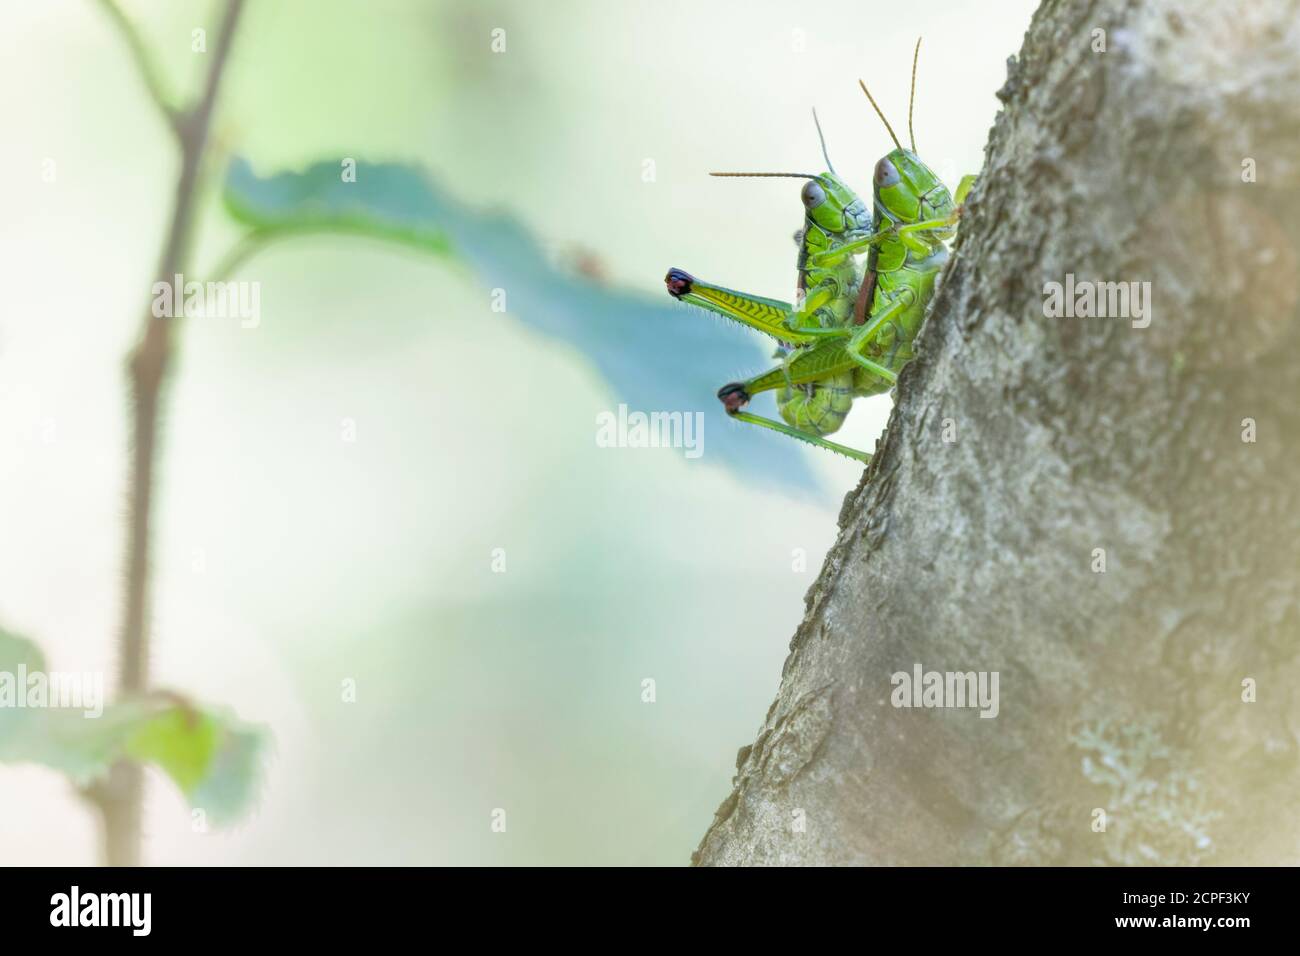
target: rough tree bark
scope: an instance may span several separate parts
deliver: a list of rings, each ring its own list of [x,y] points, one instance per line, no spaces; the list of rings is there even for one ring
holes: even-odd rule
[[[1300,329],[1296,319],[1300,192],[1300,2],[1245,0],[1191,4],[1169,0],[1047,0],[1035,16],[999,96],[1003,102],[952,261],[919,340],[920,354],[901,375],[891,424],[860,487],[845,499],[839,537],[809,595],[776,698],[753,745],[740,750],[734,787],[693,858],[697,864],[1045,864],[1140,863],[1271,864],[1300,862],[1300,724],[1296,671],[1300,629]],[[908,709],[891,706],[891,675],[920,663],[925,670],[999,672],[1000,710],[991,720],[970,709]],[[1151,326],[1116,318],[1045,318],[1044,283],[1084,280],[1151,282]]]

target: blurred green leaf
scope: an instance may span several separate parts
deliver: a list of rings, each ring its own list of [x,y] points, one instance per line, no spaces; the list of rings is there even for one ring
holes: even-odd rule
[[[13,693],[25,692],[25,688],[15,687],[20,672],[44,671],[44,659],[38,647],[32,643],[0,629],[0,695],[7,692],[3,682],[8,680]],[[4,760],[7,750],[12,746],[11,741],[15,740],[32,711],[9,704],[0,696],[0,760]]]
[[[36,644],[0,629],[0,667],[12,672],[19,666],[25,666],[28,671],[44,669],[44,658]]]
[[[267,743],[265,732],[258,728],[228,720],[220,725],[222,733],[220,743],[204,773],[188,796],[192,806],[204,808],[213,824],[220,825],[233,821],[242,815],[247,807],[254,803],[261,778],[261,762]]]
[[[127,755],[139,761],[154,763],[170,776],[187,796],[195,791],[210,767],[220,746],[221,729],[217,721],[205,714],[174,708],[146,719],[132,730],[123,747]]]
[[[699,309],[670,300],[666,293],[654,296],[604,285],[561,266],[526,227],[512,217],[468,207],[441,189],[421,169],[397,164],[358,162],[356,182],[343,182],[338,160],[318,162],[304,170],[260,177],[246,159],[235,157],[227,171],[223,198],[232,215],[262,237],[318,232],[354,234],[392,241],[467,264],[483,287],[508,290],[509,314],[533,329],[572,346],[597,368],[619,401],[638,411],[702,411],[707,427],[706,458],[729,467],[745,482],[780,486],[801,495],[825,491],[813,477],[800,443],[728,420],[714,394],[745,364],[756,370],[770,366],[770,344]]]
[[[245,160],[236,157],[228,170],[224,194],[225,204],[235,218],[265,232],[339,232],[395,241],[435,254],[449,254],[453,247],[438,209],[431,203],[422,176],[411,168],[390,164],[366,165],[362,171],[363,182],[343,183],[338,163],[317,163],[302,173],[283,173],[268,179],[259,179]]]
[[[18,694],[26,701],[28,677],[36,672],[48,675],[43,655],[35,644],[0,629],[0,762],[41,764],[63,772],[81,787],[103,775],[119,759],[127,758],[156,765],[173,780],[194,807],[202,807],[214,823],[228,822],[240,816],[252,802],[265,733],[232,717],[196,708],[175,694],[156,693],[107,705],[100,701],[83,700],[84,707],[16,706]]]

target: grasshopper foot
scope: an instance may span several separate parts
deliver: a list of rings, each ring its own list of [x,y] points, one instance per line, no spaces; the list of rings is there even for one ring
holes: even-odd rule
[[[694,277],[683,270],[674,267],[670,268],[664,280],[669,294],[676,298],[691,292],[693,287]]]
[[[735,414],[749,402],[751,397],[745,390],[742,383],[735,382],[724,385],[716,394],[723,404],[726,411],[729,415]]]

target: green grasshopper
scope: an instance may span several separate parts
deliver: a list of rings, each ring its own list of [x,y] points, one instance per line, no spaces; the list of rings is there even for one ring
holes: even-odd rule
[[[948,190],[916,153],[912,121],[919,39],[914,54],[908,128],[912,149],[905,151],[864,83],[859,82],[897,147],[876,163],[873,188],[874,230],[856,219],[852,228],[826,230],[820,223],[842,217],[857,197],[834,178],[835,190],[826,188],[828,175],[780,174],[801,176],[819,184],[825,200],[810,208],[800,252],[800,280],[837,276],[829,320],[824,310],[819,321],[809,320],[826,304],[808,296],[798,310],[784,303],[701,283],[680,270],[671,270],[665,280],[673,296],[726,315],[793,347],[781,365],[745,381],[726,384],[717,393],[730,417],[768,428],[867,463],[871,455],[824,439],[842,425],[855,396],[887,392],[897,380],[897,373],[913,355],[911,347],[948,254],[943,244],[954,236],[959,210]],[[778,406],[785,424],[742,411],[755,394],[781,388]],[[852,256],[868,250],[867,269],[856,289],[852,312],[843,311]],[[975,178],[967,175],[959,186],[956,203],[963,201]],[[829,207],[821,217],[814,216],[823,206]],[[810,190],[804,186],[806,208]]]
[[[863,275],[849,254],[823,264],[814,264],[814,258],[843,248],[847,243],[872,236],[871,221],[865,202],[835,174],[815,111],[814,117],[828,173],[712,173],[716,176],[806,178],[800,195],[805,211],[804,227],[795,235],[799,246],[796,304],[760,297],[704,282],[679,269],[670,269],[664,281],[673,297],[727,317],[775,338],[781,344],[777,354],[785,358],[782,368],[796,359],[807,336],[800,336],[801,329],[811,335],[844,327],[852,316]],[[787,384],[777,397],[778,410],[789,425],[730,409],[733,417],[752,422],[865,461],[870,457],[821,437],[838,429],[848,414],[855,396],[881,390],[850,366],[815,381]]]

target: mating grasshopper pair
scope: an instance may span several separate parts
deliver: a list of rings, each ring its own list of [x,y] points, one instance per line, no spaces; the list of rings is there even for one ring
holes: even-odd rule
[[[670,295],[772,336],[779,344],[780,365],[746,381],[726,384],[717,393],[730,417],[758,425],[867,463],[872,455],[825,439],[843,424],[855,397],[886,393],[896,381],[898,372],[913,355],[912,346],[948,254],[944,244],[954,236],[961,204],[976,177],[964,177],[954,198],[936,175],[917,155],[911,121],[920,39],[914,52],[908,127],[912,150],[904,150],[864,83],[859,82],[897,147],[875,164],[873,188],[874,217],[867,212],[864,201],[835,174],[814,112],[828,173],[712,173],[717,176],[806,178],[801,194],[806,219],[799,240],[797,298],[794,304],[752,295],[704,282],[675,267],[664,278]],[[781,422],[742,411],[756,393],[776,389]],[[866,269],[860,271],[852,257],[867,251]]]

